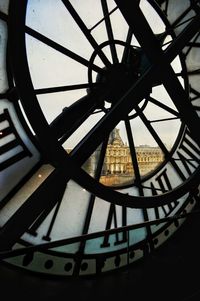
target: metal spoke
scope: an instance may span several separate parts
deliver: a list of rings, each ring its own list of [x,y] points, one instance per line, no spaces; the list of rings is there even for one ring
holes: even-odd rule
[[[84,84],[79,84],[63,86],[53,87],[45,88],[35,89],[35,92],[37,95],[42,94],[47,94],[52,93],[63,92],[67,91],[83,89],[94,88],[98,86],[99,86],[99,84],[93,83],[91,84],[88,83]]]
[[[178,112],[171,108],[161,102],[150,96],[148,97],[148,101],[149,101],[161,108],[170,113],[178,117],[179,119],[180,117],[180,116],[179,112]]]
[[[170,152],[167,149],[165,145],[152,126],[150,122],[146,117],[142,111],[138,108],[136,108],[136,111],[140,117],[142,121],[154,139],[164,154],[165,155],[165,159],[170,161],[173,167],[176,171],[180,177],[183,182],[185,179],[185,177],[183,173],[174,160],[171,156]]]
[[[181,85],[169,63],[165,61],[164,57],[163,52],[158,41],[152,31],[149,25],[142,12],[136,3],[129,0],[124,0],[123,3],[119,0],[115,0],[119,7],[127,22],[132,29],[136,37],[148,58],[151,63],[157,65],[160,72],[160,76],[167,91],[179,112],[181,118],[187,125],[196,141],[200,146],[200,138],[196,130],[196,129],[199,124],[199,118],[196,112],[193,108],[188,98],[188,96]],[[194,24],[197,19],[199,19],[197,24],[196,31],[198,31],[200,27],[200,20],[199,15],[193,19],[190,24]],[[164,67],[165,72],[161,72]],[[129,13],[132,8],[132,14]],[[186,39],[185,38],[184,43],[185,46]],[[169,47],[170,47],[174,44],[172,43]]]
[[[172,120],[176,120],[180,119],[177,117],[173,117],[175,118],[165,118],[161,119],[151,120],[148,122],[152,123],[166,121]]]
[[[50,144],[50,139],[46,139],[44,133],[50,135],[50,131],[45,122],[43,122],[43,132],[38,135],[39,138],[45,137],[46,146],[51,152],[51,144],[53,149],[52,154],[56,153],[58,158],[61,153],[62,157],[57,159],[60,165],[48,178],[48,180],[36,190],[10,220],[0,232],[4,243],[3,248],[10,247],[20,237],[42,212],[47,205],[53,207],[57,203],[59,198],[57,194],[58,187],[54,187],[55,182],[62,186],[65,183],[60,183],[60,178],[66,181],[72,178],[80,184],[84,175],[85,186],[89,191],[92,186],[92,191],[98,195],[102,195],[102,190],[97,187],[89,176],[85,175],[77,166],[81,166],[102,142],[108,134],[135,106],[132,101],[133,97],[139,102],[146,97],[145,92],[150,90],[159,72],[162,76],[162,79],[171,97],[177,106],[182,118],[188,125],[192,132],[196,126],[196,120],[190,106],[185,104],[183,111],[182,108],[186,97],[182,87],[177,82],[173,83],[175,75],[168,65],[179,53],[186,44],[199,29],[200,21],[198,16],[194,18],[186,28],[170,45],[164,52],[162,50],[158,40],[149,30],[149,26],[139,10],[138,1],[124,0],[125,1],[115,0],[126,19],[128,24],[138,40],[144,52],[148,57],[150,62],[149,68],[127,92],[127,93],[116,102],[110,110],[83,139],[71,153],[71,160],[64,159],[64,153],[58,149],[53,137]],[[24,37],[22,31],[24,28],[24,19],[17,18],[20,30],[14,30],[13,25],[16,24],[15,14],[17,10],[17,6],[14,1],[11,12],[11,16],[14,20],[11,26],[11,50],[15,46],[18,51],[19,58],[25,57]],[[22,59],[17,62],[16,55],[13,62],[14,78],[18,85],[22,99],[32,100],[31,89],[31,81],[22,82],[22,78],[19,75],[19,62],[22,63],[22,69],[28,75],[26,62]],[[141,198],[136,199],[134,205],[132,202],[134,197],[128,195],[118,196],[117,191],[112,191],[108,188],[106,196],[106,200],[111,200],[117,204],[121,205],[123,200],[125,205],[136,206],[141,206],[141,200],[144,206],[144,200]],[[67,49],[52,41],[36,32],[42,42],[47,42],[52,47],[64,54],[76,60],[83,65],[88,66],[88,61],[71,52]],[[98,46],[81,20],[72,8],[70,13],[86,36],[97,51]],[[149,197],[145,198],[146,205],[151,206],[163,204],[169,202],[169,195],[164,194],[157,198]],[[187,184],[179,190],[174,191],[173,197],[178,197],[187,191],[187,186],[196,181],[188,178]],[[31,114],[37,117],[37,109],[33,108],[35,112],[30,112],[30,107],[28,103],[24,105],[31,122],[32,121]],[[93,65],[93,70],[99,73],[101,69],[97,66]],[[36,119],[33,123],[37,133],[39,132]],[[25,16],[23,10],[18,12],[17,16]],[[161,140],[156,138],[160,145],[164,148],[164,144]],[[146,124],[152,131],[153,128],[148,120]],[[27,217],[21,226],[21,217]],[[7,236],[14,229],[16,234],[11,233],[11,239]],[[164,69],[168,76],[162,75],[162,69]],[[70,1],[62,1],[69,7]],[[49,203],[49,195],[53,196]],[[19,38],[22,42],[17,44]],[[178,100],[173,99],[176,96]],[[98,56],[102,55],[102,51]],[[39,202],[42,198],[43,202]],[[170,79],[171,74],[173,79]],[[125,10],[123,13],[123,6]]]
[[[174,29],[178,23],[179,24],[180,21],[184,19],[187,14],[191,12],[190,11],[195,7],[195,4],[200,0],[193,0],[192,2],[191,0],[191,5],[185,10],[184,11],[174,22],[172,25]]]
[[[127,118],[125,121],[125,125],[127,133],[128,141],[129,141],[129,145],[132,161],[133,166],[135,174],[135,183],[138,188],[138,191],[140,196],[144,196],[144,193],[141,181],[141,178],[138,163],[137,158],[134,141],[131,129],[130,122]],[[147,209],[143,207],[142,212],[144,220],[144,221],[148,221],[148,216]],[[146,228],[147,233],[147,237],[150,237],[151,235],[151,229],[148,225]]]
[[[139,107],[136,107],[135,109],[137,113],[141,119],[143,123],[148,130],[152,136],[153,138],[156,142],[165,155],[165,156],[168,160],[170,156],[169,157],[169,152],[164,144],[160,138],[157,133],[152,126],[150,122],[146,117],[142,111],[141,111]]]
[[[99,45],[98,44],[95,40],[91,34],[89,29],[87,28],[82,20],[76,11],[71,4],[69,0],[62,0],[63,3],[66,8],[74,19],[77,24],[90,43],[94,49],[97,53],[104,64],[104,65],[108,67],[110,64],[109,60],[107,58],[101,49],[99,49]]]
[[[117,5],[116,7],[109,12],[108,15],[105,15],[104,18],[103,18],[100,20],[88,30],[91,32],[93,30],[100,24],[104,21],[106,21],[104,20],[112,14],[112,13],[118,9]]]
[[[177,21],[175,26],[175,24],[171,25],[173,26],[173,29],[175,29],[185,24],[186,23],[187,23],[193,19],[194,19],[194,16],[189,18],[188,19],[183,21],[183,22],[177,24]]]
[[[129,48],[131,44],[131,42],[133,35],[132,30],[129,28],[127,35],[126,41],[126,45],[124,49],[124,51],[122,57],[122,63],[126,63],[128,59],[130,48]]]
[[[87,67],[89,66],[90,62],[77,54],[59,44],[54,41],[43,35],[37,31],[27,26],[25,28],[26,33],[43,43],[54,49],[62,54],[67,56],[81,64]],[[94,71],[102,73],[103,72],[101,68],[98,66],[94,64],[92,64],[91,67]]]
[[[113,63],[115,63],[115,64],[119,62],[118,60],[116,48],[114,42],[113,44],[114,38],[111,22],[109,14],[108,6],[107,5],[107,0],[101,0],[101,3],[103,11],[105,22],[108,38],[108,39],[110,43],[110,47]]]
[[[194,75],[199,75],[200,73],[200,69],[198,69],[191,71],[187,71],[187,74],[191,76]]]
[[[190,52],[196,43],[196,42],[200,35],[200,32],[196,34],[196,36],[191,40],[193,41],[191,41],[186,45],[189,46],[188,49],[184,54],[186,56],[187,58],[187,56]],[[196,47],[199,47],[199,45],[196,45]]]
[[[104,138],[104,135],[109,132],[118,124],[122,117],[122,113],[123,111],[123,116],[131,111],[135,107],[132,101],[133,97],[139,101],[145,97],[144,93],[150,89],[157,75],[157,65],[153,66],[151,65],[149,68],[129,90],[125,94],[110,110],[96,125],[85,137],[80,144],[76,148],[78,154],[78,149],[82,149],[84,153],[84,149],[90,149],[92,153],[101,142]],[[162,59],[158,61],[158,65],[163,65],[163,62],[167,63],[173,61],[173,60],[185,44],[186,40],[190,40],[190,37],[196,32],[196,28],[200,23],[200,18],[195,18],[189,26],[177,37],[165,51]],[[196,122],[195,127],[196,129]]]
[[[97,167],[95,171],[95,175],[94,176],[95,180],[99,181],[101,174],[105,158],[107,146],[108,144],[108,136],[103,142],[101,147],[100,154],[98,160]],[[91,194],[90,197],[86,215],[82,232],[82,235],[84,235],[88,234],[89,227],[91,219],[96,197],[94,194]],[[80,242],[78,253],[79,255],[83,254],[86,243],[86,241],[84,240]],[[80,260],[77,261],[74,270],[74,274],[78,273],[79,269],[80,269],[81,257],[80,255],[80,259]]]
[[[135,146],[131,129],[130,122],[130,121],[126,119],[125,121],[125,125],[128,139],[131,156],[133,166],[135,175],[135,185],[138,187],[139,193],[142,197],[144,195],[141,183],[141,178],[138,164],[137,157],[136,153]]]

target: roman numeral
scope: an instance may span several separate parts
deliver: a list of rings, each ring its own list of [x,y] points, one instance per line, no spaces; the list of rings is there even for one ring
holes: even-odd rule
[[[31,153],[22,140],[19,135],[12,121],[9,113],[7,109],[5,109],[3,113],[0,114],[0,156],[1,160],[0,165],[0,171],[4,170],[10,166],[26,157],[31,157],[32,155]],[[8,155],[11,150],[12,155],[10,157],[6,156]],[[20,146],[20,151],[19,149]]]
[[[50,223],[47,231],[45,235],[43,235],[42,239],[47,241],[51,241],[51,234],[56,218],[59,211],[60,206],[62,199],[66,186],[66,185],[65,181],[64,181],[60,191],[61,192],[57,194],[57,199],[58,201],[54,209],[54,212]],[[27,231],[30,234],[34,236],[36,236],[38,235],[37,230],[41,224],[42,224],[49,213],[50,213],[52,209],[51,207],[49,208],[50,207],[46,208],[31,226]]]
[[[186,129],[184,136],[180,144],[178,151],[177,150],[178,159],[175,160],[180,160],[184,168],[188,175],[191,175],[194,170],[195,169],[199,166],[200,162],[200,150],[199,148],[192,138],[190,133],[188,129]]]
[[[151,183],[151,187],[152,195],[158,195],[158,191],[160,191],[163,193],[168,192],[166,191],[172,190],[172,186],[168,176],[167,173],[167,169],[164,169],[162,172],[155,180],[157,183],[158,188],[156,188],[152,181]],[[155,207],[154,209],[155,211],[155,215],[156,219],[162,218],[163,216],[166,217],[173,211],[175,207],[179,204],[177,200],[170,203],[159,207]]]
[[[111,203],[110,207],[107,220],[105,231],[111,229],[112,222],[113,223],[115,228],[119,227],[117,219],[116,205],[112,204]],[[122,236],[120,239],[120,233],[116,233],[115,236],[116,241],[115,239],[114,245],[117,245],[123,243],[127,241],[127,236],[125,230],[123,233],[122,231]],[[122,224],[119,226],[126,226],[127,224],[127,208],[122,206],[121,208],[121,212]],[[104,238],[104,240],[101,246],[102,247],[109,247],[110,245],[109,240],[109,236],[111,235],[105,235]]]

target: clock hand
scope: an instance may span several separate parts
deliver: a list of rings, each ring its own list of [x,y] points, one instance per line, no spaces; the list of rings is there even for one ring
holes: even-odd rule
[[[90,92],[85,96],[81,98],[70,106],[63,109],[62,113],[57,116],[50,125],[57,138],[61,138],[64,134],[64,138],[67,139],[91,114],[91,113],[95,111],[95,109],[100,109],[103,104],[104,97],[102,96],[106,93],[101,93],[102,89],[100,91],[99,89],[92,92]]]
[[[64,168],[56,169],[31,197],[23,205],[3,228],[0,233],[0,238],[2,242],[2,249],[10,248],[16,241],[28,228],[34,221],[37,217],[46,207],[49,202],[53,209],[53,207],[56,203],[64,190],[67,179],[66,174],[66,166],[68,166],[69,173],[73,173],[73,166],[67,164]],[[126,94],[125,96],[120,99],[112,109],[99,123],[83,141],[78,149],[80,150],[84,150],[85,146],[92,146],[91,148],[85,149],[88,151],[82,155],[82,159],[76,154],[77,158],[79,158],[80,162],[85,158],[89,157],[90,155],[101,142],[106,134],[122,119],[122,108],[125,115],[130,111],[133,105],[132,102],[133,97],[142,99],[144,96],[144,82],[148,81],[146,84],[150,88],[156,73],[155,67],[150,67],[149,69]],[[189,26],[179,38],[178,38],[171,44],[169,49],[165,51],[165,57],[167,61],[171,61],[185,44],[187,42],[186,37],[189,40],[196,30],[196,25],[199,25],[199,20],[195,19],[192,23],[192,30]],[[50,187],[59,184],[63,187],[60,187],[60,195],[57,189]],[[51,203],[46,196],[50,194],[49,191],[52,192]],[[98,196],[98,187],[95,187]],[[13,230],[14,228],[16,233],[12,233]],[[61,181],[65,179],[65,184]],[[44,195],[44,199],[40,196]],[[24,215],[27,218],[24,220]],[[128,199],[130,197],[124,196]],[[190,34],[188,36],[188,30]],[[156,199],[155,204],[156,206]]]
[[[14,245],[16,241],[30,226],[38,217],[44,210],[50,211],[55,205],[58,202],[62,199],[67,183],[67,178],[65,173],[65,169],[61,168],[56,168],[44,182],[34,192],[26,201],[14,214],[8,221],[0,230],[0,250],[5,250],[10,248]]]
[[[78,154],[79,150],[82,155],[85,148],[85,158],[87,158],[88,152],[92,153],[94,151],[104,138],[105,134],[110,132],[119,122],[129,112],[134,108],[134,104],[133,99],[137,100],[136,104],[146,96],[144,91],[148,91],[151,87],[157,74],[157,69],[156,67],[158,63],[163,64],[163,60],[169,62],[173,60],[182,48],[185,42],[189,41],[193,34],[196,33],[196,29],[199,25],[200,21],[200,17],[196,17],[191,23],[183,32],[182,34],[175,39],[169,47],[165,50],[164,55],[164,59],[156,63],[149,68],[127,92],[124,96],[119,99],[118,101],[110,110],[87,135],[76,148],[74,152]],[[197,139],[199,140],[198,134],[196,133]],[[194,121],[195,129],[197,124]],[[187,111],[187,106],[185,110]]]
[[[199,135],[196,130],[198,126],[199,122],[199,118],[192,105],[188,98],[187,94],[182,87],[169,63],[170,62],[165,61],[165,57],[158,41],[153,33],[140,8],[137,2],[132,3],[132,1],[128,0],[123,1],[115,0],[115,1],[120,9],[130,27],[131,28],[149,60],[153,64],[158,64],[160,61],[159,71],[159,75],[162,79],[163,84],[175,105],[180,113],[180,116],[186,124],[190,130],[197,143],[200,145],[200,139]],[[200,26],[198,21],[197,32]],[[166,69],[163,73],[161,68]],[[132,14],[129,13],[132,8]]]
[[[86,160],[101,142],[104,138],[104,134],[109,133],[116,125],[120,121],[122,117],[122,111],[125,114],[133,108],[133,104],[132,99],[143,98],[144,83],[150,87],[156,72],[154,67],[150,67],[149,69],[128,92],[125,96],[120,99],[116,105],[108,112],[98,124],[79,146],[75,152],[75,158],[82,157]],[[186,28],[181,35],[176,38],[166,50],[164,54],[166,61],[172,61],[182,48],[185,44],[194,34],[198,30],[199,22],[199,17],[196,17]],[[84,161],[81,160],[81,165]],[[76,155],[79,153],[81,155]]]
[[[81,170],[77,171],[77,165],[66,159],[66,160],[60,168],[56,168],[52,173],[43,183],[26,201],[16,212],[4,226],[0,231],[0,250],[6,250],[12,247],[21,236],[34,222],[39,215],[45,210],[49,212],[62,197],[65,190],[67,181],[72,177],[78,182],[81,180],[86,182],[90,190],[101,198],[106,199],[103,195],[105,191],[102,192],[97,184],[95,184],[95,180],[91,178],[88,174]],[[122,195],[111,189],[104,187],[107,194],[106,200],[113,202],[120,205],[123,199],[123,204],[132,207],[140,208],[146,204],[148,207],[155,206],[160,206],[170,202],[171,198],[167,197],[167,194],[163,194],[158,196],[159,199],[150,197],[145,197],[145,201],[142,197],[134,197],[127,195]],[[182,190],[176,190],[173,194],[173,199],[179,198],[183,194],[187,192],[186,187],[182,187]],[[194,179],[188,180],[188,184],[191,189],[195,187],[197,183],[196,182],[200,177]],[[79,159],[79,163],[84,159],[77,155]],[[100,188],[103,188],[102,184]]]

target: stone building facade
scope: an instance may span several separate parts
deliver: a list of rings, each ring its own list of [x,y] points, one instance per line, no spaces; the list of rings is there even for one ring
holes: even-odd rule
[[[126,142],[124,143],[120,135],[120,129],[115,128],[110,135],[107,148],[104,162],[100,179],[100,182],[106,185],[119,185],[129,183],[135,178],[130,149]],[[154,170],[164,159],[162,151],[159,147],[153,147],[146,145],[135,146],[137,160],[140,173],[141,176],[143,176]],[[97,166],[98,159],[100,152],[100,147],[89,159],[84,165],[84,169],[88,171],[93,177]]]
[[[120,135],[119,129],[115,128],[111,134],[110,137],[106,152],[106,155],[100,181],[107,185],[113,185],[124,184],[129,182],[133,180],[135,176],[132,162],[132,158],[129,146],[125,143],[123,141]],[[159,147],[153,147],[146,145],[135,146],[137,160],[140,173],[141,176],[143,176],[154,170],[164,159],[162,151]]]

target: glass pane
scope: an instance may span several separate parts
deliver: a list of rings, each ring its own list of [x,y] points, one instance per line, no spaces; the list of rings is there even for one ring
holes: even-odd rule
[[[6,58],[7,40],[7,27],[6,22],[1,20],[1,17],[0,20],[0,54],[1,52],[0,59],[0,93],[5,93],[8,88],[7,76],[6,69]]]

